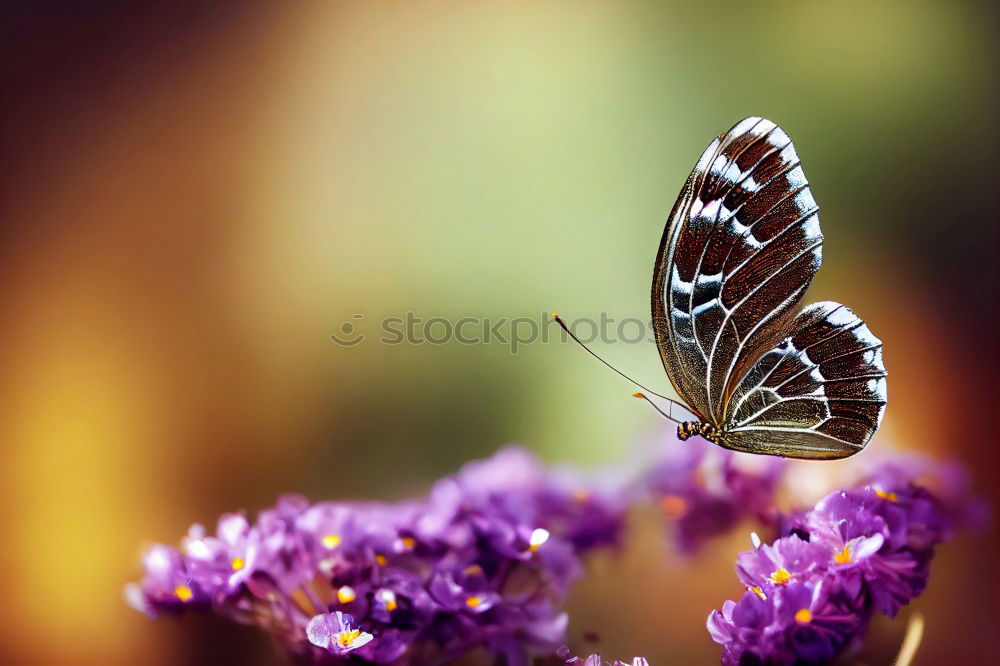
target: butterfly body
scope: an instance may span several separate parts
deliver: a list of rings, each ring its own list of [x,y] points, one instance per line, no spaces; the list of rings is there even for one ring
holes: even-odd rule
[[[791,141],[772,121],[748,117],[711,143],[686,181],[667,223],[654,268],[652,307],[654,329],[664,367],[677,393],[697,419],[680,422],[677,434],[684,441],[695,434],[726,448],[753,453],[817,459],[842,458],[862,450],[879,426],[886,402],[885,375],[880,342],[854,313],[838,303],[822,302],[799,309],[800,301],[823,259],[818,210]]]
[[[686,421],[678,424],[677,435],[680,440],[685,441],[694,435],[698,435],[711,442],[722,445],[723,443],[723,432],[715,426],[708,423],[693,421]]]

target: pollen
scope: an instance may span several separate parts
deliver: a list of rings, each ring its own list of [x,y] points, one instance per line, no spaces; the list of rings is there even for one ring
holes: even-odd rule
[[[643,399],[645,398],[644,394],[638,392],[632,394],[632,397],[639,399]]]
[[[339,603],[344,604],[350,603],[356,599],[356,593],[352,587],[346,585],[341,587],[337,591],[337,596]]]
[[[685,514],[687,507],[687,502],[683,497],[676,495],[666,495],[661,501],[661,508],[666,515],[673,518],[679,518]]]
[[[552,314],[552,318],[554,319],[558,319],[559,318],[559,314],[557,312],[553,312]]]
[[[185,602],[189,601],[193,597],[193,593],[190,587],[182,584],[178,585],[174,588],[174,594],[180,601]]]
[[[536,551],[549,539],[550,533],[546,530],[542,528],[536,528],[532,533],[529,540],[529,549],[532,553]]]
[[[812,615],[811,611],[807,608],[802,608],[795,613],[794,618],[797,623],[802,624],[809,624],[812,620]]]
[[[473,564],[464,569],[464,573],[471,576],[474,575],[483,575],[483,570],[479,565]]]
[[[778,569],[769,576],[770,580],[776,584],[781,585],[788,583],[792,576],[787,570],[783,569]]]
[[[375,556],[376,563],[380,566],[386,566],[388,562],[386,556],[380,554]]]
[[[590,492],[586,490],[579,489],[572,492],[572,497],[573,501],[580,504],[584,504],[590,500],[591,496]]]
[[[843,550],[839,553],[835,553],[833,557],[835,564],[842,565],[849,564],[852,560],[850,549],[848,546],[845,546]]]
[[[876,489],[875,492],[878,497],[882,499],[886,500],[890,502],[897,502],[899,497],[893,492],[885,492]]]
[[[342,647],[349,647],[359,638],[361,633],[360,628],[352,631],[345,631],[340,633],[335,636],[336,642]]]
[[[400,540],[402,545],[405,550],[413,550],[416,545],[416,539],[412,537],[404,537]]]
[[[331,550],[336,549],[340,545],[342,540],[339,535],[327,535],[322,537],[321,541],[324,547]]]
[[[472,596],[467,598],[465,604],[470,608],[475,608],[481,605],[483,599],[479,596]]]
[[[765,594],[762,591],[760,587],[751,587],[747,588],[754,593],[762,600],[766,600],[767,598]]]
[[[233,571],[239,571],[245,567],[245,559],[238,557],[232,559],[231,563],[231,567]]]

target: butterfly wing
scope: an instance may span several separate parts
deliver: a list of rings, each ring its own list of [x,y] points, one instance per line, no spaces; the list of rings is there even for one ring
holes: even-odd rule
[[[782,340],[798,303],[820,265],[822,240],[816,206],[790,138],[772,122],[759,118],[746,118],[713,142],[703,154],[683,188],[667,224],[654,268],[652,303],[654,329],[663,363],[676,391],[703,420],[720,428],[726,420],[726,405],[736,383],[764,353]]]
[[[829,459],[846,457],[860,451],[878,428],[886,405],[886,373],[882,358],[881,341],[872,334],[862,320],[845,306],[830,302],[821,302],[806,307],[791,323],[788,336],[760,357],[741,380],[732,394],[722,445],[736,450],[802,458]]]

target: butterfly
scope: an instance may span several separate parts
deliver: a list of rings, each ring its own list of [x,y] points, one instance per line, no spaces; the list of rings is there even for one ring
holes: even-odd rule
[[[683,440],[696,435],[734,451],[811,459],[845,458],[863,449],[879,427],[886,405],[886,372],[882,357],[882,343],[849,308],[831,301],[798,306],[822,260],[822,239],[817,208],[791,140],[776,124],[761,118],[746,118],[713,141],[703,153],[683,187],[666,224],[655,262],[652,290],[652,321],[657,345],[667,376],[685,405],[647,390],[634,396],[648,400],[665,417],[678,423],[678,437]],[[667,402],[660,408],[649,394]]]

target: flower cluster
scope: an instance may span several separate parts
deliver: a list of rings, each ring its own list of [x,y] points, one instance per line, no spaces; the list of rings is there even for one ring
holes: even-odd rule
[[[947,504],[929,491],[912,483],[913,470],[892,464],[873,472],[859,488],[834,492],[818,502],[813,509],[785,518],[783,536],[763,546],[755,536],[755,549],[738,555],[736,572],[746,591],[738,601],[727,601],[721,610],[710,613],[707,625],[712,638],[723,646],[723,664],[826,664],[860,635],[875,611],[894,617],[901,607],[924,591],[934,547],[950,536],[959,517],[954,510],[963,503]]]
[[[300,496],[285,496],[251,523],[242,512],[222,516],[213,535],[200,525],[193,526],[178,548],[156,544],[145,553],[145,579],[126,588],[128,602],[152,616],[200,608],[268,631],[302,662],[437,663],[479,648],[489,651],[497,661],[518,666],[540,655],[574,666],[607,666],[598,654],[578,658],[562,647],[567,619],[561,608],[569,588],[581,571],[580,556],[591,548],[619,543],[626,508],[652,490],[665,513],[676,520],[676,540],[682,553],[695,553],[707,540],[752,517],[779,537],[766,545],[754,534],[754,549],[737,556],[736,572],[746,592],[708,616],[708,633],[723,646],[723,664],[768,663],[776,666],[827,663],[859,641],[874,612],[892,616],[924,590],[935,546],[950,537],[957,525],[983,525],[987,515],[983,503],[969,501],[963,469],[912,457],[887,459],[869,470],[857,487],[828,494],[810,510],[781,515],[774,500],[786,461],[763,457],[739,456],[709,444],[693,441],[668,447],[639,485],[602,469],[601,478],[587,481],[572,469],[547,469],[522,449],[507,448],[436,483],[425,498],[397,503],[309,502]],[[609,666],[648,666],[644,657],[614,662]],[[938,483],[931,492],[924,483],[925,477]]]
[[[425,499],[393,504],[323,502],[314,505],[297,496],[285,496],[252,523],[241,513],[223,515],[213,536],[200,525],[193,526],[179,548],[156,544],[145,554],[145,579],[125,589],[130,604],[151,615],[200,608],[267,630],[296,655],[312,661],[337,661],[347,655],[373,663],[423,663],[445,659],[479,646],[512,664],[526,663],[530,652],[551,654],[564,638],[567,617],[559,610],[570,584],[580,573],[579,555],[589,548],[617,541],[626,505],[619,490],[591,486],[568,472],[548,472],[525,451],[508,447],[487,460],[468,464],[457,474],[439,481]]]
[[[682,442],[668,442],[660,459],[654,463],[647,476],[647,485],[667,517],[672,519],[674,539],[681,553],[694,554],[710,539],[727,532],[748,519],[755,519],[767,526],[775,526],[780,517],[774,502],[774,495],[787,462],[781,458],[739,455],[698,438]]]

